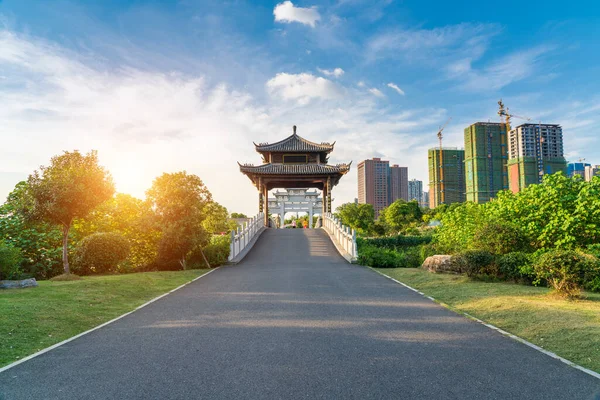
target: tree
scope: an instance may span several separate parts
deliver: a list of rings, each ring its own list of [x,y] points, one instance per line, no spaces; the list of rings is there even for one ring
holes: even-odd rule
[[[186,267],[186,259],[189,253],[197,246],[202,246],[208,243],[208,236],[203,224],[207,214],[208,206],[212,201],[212,196],[198,176],[189,174],[184,171],[175,173],[166,173],[155,179],[152,186],[147,192],[147,197],[156,213],[160,222],[162,233],[158,251],[158,260],[163,263],[162,268],[172,268],[173,262],[178,263],[184,270]]]
[[[338,207],[335,214],[342,222],[344,224],[355,230],[361,234],[366,235],[371,234],[375,220],[375,215],[373,206],[370,204],[345,203]]]
[[[42,166],[39,172],[35,171],[28,179],[28,191],[32,198],[31,207],[27,212],[28,218],[58,225],[62,227],[62,250],[63,267],[66,274],[70,273],[68,257],[68,240],[70,228],[75,218],[83,218],[93,209],[111,197],[114,192],[114,186],[111,176],[104,168],[99,165],[96,150],[84,155],[74,150],[52,158],[50,166],[46,167]]]
[[[248,218],[245,214],[241,213],[238,213],[234,212],[231,214],[231,218]]]
[[[206,206],[206,218],[203,222],[203,225],[206,231],[211,234],[219,234],[231,232],[233,230],[237,229],[237,223],[229,219],[227,209],[223,206],[213,201]]]
[[[420,224],[422,220],[422,212],[417,201],[415,200],[408,202],[402,199],[398,199],[386,208],[381,211],[379,220],[387,226],[392,233],[397,233],[407,228],[416,224]]]
[[[31,208],[32,200],[28,192],[28,186],[26,180],[18,183],[8,197],[5,203],[0,206],[0,238],[12,246],[21,249],[24,260],[23,267],[25,272],[33,275],[37,278],[49,278],[60,273],[62,269],[61,233],[57,226],[42,222],[31,221],[26,218],[26,212]]]

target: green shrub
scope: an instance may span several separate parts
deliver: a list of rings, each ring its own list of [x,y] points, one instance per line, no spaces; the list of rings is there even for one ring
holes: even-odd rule
[[[79,244],[75,252],[74,265],[74,272],[83,275],[116,272],[118,264],[127,258],[130,250],[129,242],[119,233],[95,233],[84,238]]]
[[[406,255],[386,248],[378,248],[374,246],[363,245],[359,251],[358,264],[364,265],[376,268],[389,268],[408,267],[408,261]]]
[[[566,297],[571,298],[578,297],[583,286],[587,283],[593,285],[600,274],[600,269],[597,258],[591,255],[575,250],[552,250],[540,256],[534,266],[535,271],[538,277],[544,279],[555,289],[557,293]]]
[[[453,258],[453,262],[457,265],[457,269],[464,273],[471,278],[494,277],[498,277],[498,269],[494,257],[490,252],[481,250],[470,250],[459,254]]]
[[[592,292],[596,292],[600,293],[600,275],[598,275],[591,279],[590,279],[584,283],[584,289],[585,289]]]
[[[230,252],[230,235],[213,235],[210,240],[210,243],[202,249],[211,267],[214,267],[225,264],[228,260]],[[199,248],[193,250],[189,257],[188,262],[191,268],[206,268],[206,263]]]
[[[472,245],[474,249],[486,251],[493,254],[501,255],[517,251],[526,250],[528,241],[525,236],[519,228],[511,224],[502,222],[488,222],[476,228],[473,239]]]
[[[22,279],[23,272],[20,266],[23,260],[20,249],[8,245],[1,241],[0,242],[0,280],[15,280]]]
[[[420,259],[420,264],[424,264],[422,263],[429,257],[438,254],[437,248],[434,243],[430,243],[428,244],[424,244],[420,246],[419,245]]]
[[[384,248],[392,249],[418,246],[422,244],[429,244],[432,240],[432,236],[411,236],[399,235],[397,236],[386,237],[376,238],[357,238],[358,245],[364,244]]]
[[[529,284],[535,281],[536,277],[535,271],[533,269],[532,255],[524,252],[510,252],[497,258],[498,273],[506,280],[512,280],[516,282],[523,282]]]

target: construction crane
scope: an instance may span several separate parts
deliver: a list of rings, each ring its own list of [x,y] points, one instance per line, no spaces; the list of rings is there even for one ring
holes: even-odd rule
[[[444,188],[443,175],[443,169],[442,162],[443,164],[442,149],[442,141],[443,137],[442,133],[446,126],[451,121],[452,117],[450,117],[439,129],[437,135],[439,142],[439,181],[438,179],[439,185],[439,204],[444,204],[445,200]]]

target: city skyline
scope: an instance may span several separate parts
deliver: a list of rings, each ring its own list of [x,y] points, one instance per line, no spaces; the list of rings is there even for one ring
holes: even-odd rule
[[[118,191],[141,197],[160,173],[184,170],[199,175],[218,201],[231,211],[256,214],[256,190],[238,171],[236,160],[253,162],[252,142],[273,142],[284,136],[295,123],[303,137],[316,142],[337,142],[331,163],[355,161],[349,173],[334,190],[334,208],[356,198],[357,162],[378,156],[409,168],[411,177],[428,183],[427,149],[437,146],[436,129],[450,117],[454,118],[444,131],[444,146],[463,146],[463,129],[476,121],[499,122],[496,101],[502,97],[513,113],[563,127],[565,156],[569,162],[584,158],[594,165],[600,158],[600,139],[594,129],[600,122],[600,99],[598,95],[598,34],[600,24],[579,6],[551,2],[541,8],[509,1],[503,10],[471,1],[459,9],[439,1],[433,13],[430,6],[387,1],[202,2],[108,1],[93,5],[70,0],[51,4],[25,0],[6,0],[0,3],[0,101],[0,137],[11,146],[0,148],[0,196],[3,200],[16,184],[62,151],[98,149],[100,163],[113,173]],[[512,6],[519,8],[519,19],[507,11]],[[526,28],[520,19],[531,17]]]

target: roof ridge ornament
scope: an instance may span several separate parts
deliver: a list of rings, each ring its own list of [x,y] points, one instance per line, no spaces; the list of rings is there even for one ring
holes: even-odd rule
[[[297,128],[296,125],[293,125],[293,135],[296,135]]]

